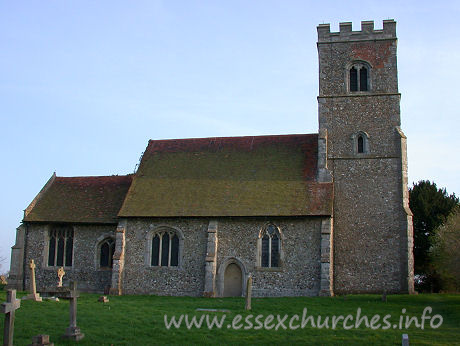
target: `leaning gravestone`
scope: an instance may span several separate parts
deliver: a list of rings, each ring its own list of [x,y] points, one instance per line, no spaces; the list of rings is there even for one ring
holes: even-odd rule
[[[70,322],[69,326],[66,330],[65,334],[61,337],[68,339],[76,341],[83,339],[84,335],[81,331],[79,327],[77,327],[77,299],[79,296],[77,289],[77,282],[73,280],[70,284],[70,289],[67,295],[61,297],[64,298],[70,299],[70,305],[69,303],[70,313]]]
[[[7,290],[7,302],[1,304],[1,310],[2,313],[6,314],[4,322],[4,326],[3,345],[6,346],[13,346],[14,322],[15,316],[15,312],[20,306],[20,300],[16,298],[16,290]]]
[[[31,270],[30,285],[30,294],[22,298],[23,299],[28,299],[41,302],[43,300],[40,296],[36,291],[35,272],[35,268],[36,266],[33,259],[31,259],[29,264],[30,272]]]
[[[252,277],[250,274],[247,280],[246,295],[246,302],[245,309],[247,310],[251,310],[251,306],[252,290]]]

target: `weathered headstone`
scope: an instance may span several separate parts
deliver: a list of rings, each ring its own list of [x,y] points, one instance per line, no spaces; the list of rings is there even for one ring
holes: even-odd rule
[[[58,302],[60,301],[58,297],[52,296],[51,297],[45,298],[44,299],[51,301]]]
[[[59,279],[57,287],[63,287],[62,284],[63,277],[65,274],[64,268],[62,267],[60,267],[57,272],[57,273]]]
[[[7,285],[7,281],[5,275],[1,275],[0,278],[0,284],[5,285]]]
[[[3,345],[6,346],[13,346],[14,322],[15,316],[15,312],[20,306],[20,300],[16,298],[16,290],[7,290],[7,301],[1,305],[1,312],[6,314],[4,322],[4,326]]]
[[[109,301],[108,297],[106,296],[100,296],[98,300],[99,302],[108,303]]]
[[[245,309],[247,310],[251,310],[251,305],[252,287],[252,277],[250,274],[247,280],[246,293],[246,302]]]
[[[408,334],[403,334],[402,337],[402,346],[409,346],[409,339]]]
[[[35,268],[36,266],[33,259],[31,259],[29,265],[31,275],[30,278],[30,291],[29,295],[26,296],[21,299],[30,299],[32,300],[41,302],[43,300],[40,296],[36,291],[35,272]]]
[[[70,310],[70,323],[68,328],[66,328],[66,333],[61,337],[68,339],[76,341],[81,340],[85,335],[81,332],[79,327],[77,327],[77,299],[79,296],[77,289],[77,281],[70,281],[70,290],[69,294],[70,302],[69,306]]]
[[[28,346],[54,346],[54,343],[50,343],[49,339],[49,335],[36,335],[38,336],[33,336],[32,342],[33,343]]]
[[[231,311],[227,309],[221,309],[205,308],[196,308],[195,312],[196,311],[207,312],[221,312],[230,313]]]

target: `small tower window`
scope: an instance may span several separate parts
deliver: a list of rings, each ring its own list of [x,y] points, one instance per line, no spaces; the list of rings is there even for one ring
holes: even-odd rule
[[[360,131],[352,135],[351,140],[352,138],[353,149],[353,153],[356,154],[368,154],[369,152],[369,137],[366,132]]]
[[[352,64],[348,74],[349,82],[349,92],[365,91],[369,91],[369,72],[370,68],[366,63],[362,62],[357,62]]]
[[[364,139],[362,135],[359,135],[358,138],[358,148],[357,152],[359,153],[363,153],[364,151]]]

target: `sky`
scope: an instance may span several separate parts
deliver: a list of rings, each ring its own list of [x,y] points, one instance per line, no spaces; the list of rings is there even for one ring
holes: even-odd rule
[[[57,1],[37,1],[0,1],[0,162],[1,195],[0,200],[0,258],[4,258],[0,272],[8,271],[11,247],[15,241],[15,229],[20,225],[25,209],[54,172],[59,176],[119,175],[132,173],[150,139],[309,133],[318,132],[317,100],[318,90],[317,24],[330,23],[332,31],[338,31],[339,22],[353,21],[353,30],[360,30],[361,20],[375,20],[375,28],[382,28],[382,19],[397,20],[399,90],[401,94],[401,126],[408,138],[409,185],[420,180],[431,180],[451,193],[460,194],[459,123],[460,38],[457,21],[460,16],[460,1],[292,1],[288,0],[232,1],[154,1]]]

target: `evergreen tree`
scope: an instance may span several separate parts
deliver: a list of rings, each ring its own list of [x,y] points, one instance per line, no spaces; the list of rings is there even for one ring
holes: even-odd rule
[[[429,252],[436,229],[443,224],[453,209],[459,204],[459,200],[454,194],[448,195],[445,188],[441,189],[437,188],[436,184],[429,181],[420,181],[409,190],[410,202],[410,208],[413,214],[414,236],[414,262],[415,275],[420,279],[416,281],[416,289],[424,291],[433,291],[437,292],[439,289],[439,279],[431,263]]]

